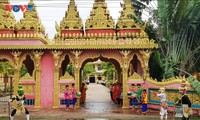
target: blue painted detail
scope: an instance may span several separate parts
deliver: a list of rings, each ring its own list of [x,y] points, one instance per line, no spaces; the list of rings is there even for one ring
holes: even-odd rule
[[[32,13],[33,9],[33,6],[34,5],[30,4],[29,3],[28,8]]]
[[[13,9],[14,12],[19,12],[20,10],[20,6],[18,5],[14,5],[12,9]]]
[[[30,106],[34,105],[34,99],[26,99],[24,102],[25,105],[30,105]]]

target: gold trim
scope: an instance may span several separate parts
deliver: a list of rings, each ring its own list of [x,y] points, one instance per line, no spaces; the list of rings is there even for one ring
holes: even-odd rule
[[[129,81],[140,80],[144,81],[143,80],[143,79],[140,75],[135,72],[134,71],[133,75],[128,78]]]
[[[74,80],[74,77],[72,76],[67,72],[65,72],[64,76],[60,77],[60,80]]]

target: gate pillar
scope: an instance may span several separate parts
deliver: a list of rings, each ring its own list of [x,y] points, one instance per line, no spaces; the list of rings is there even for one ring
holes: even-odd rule
[[[62,53],[62,51],[57,51],[55,50],[51,52],[53,56],[54,60],[54,97],[53,108],[59,108],[59,103],[58,99],[59,101],[58,97],[59,91],[59,86],[58,88],[59,84],[58,86],[59,76],[59,60],[60,56]]]
[[[40,108],[40,79],[41,81],[40,74],[41,70],[40,65],[41,56],[43,53],[44,52],[34,51],[33,54],[34,54],[35,68],[35,76],[36,84],[35,88],[36,86],[35,91],[36,89],[35,94],[35,104],[34,108]]]
[[[14,57],[14,81],[13,85],[14,89],[14,95],[18,94],[17,93],[19,80],[20,78],[20,70],[19,61],[20,63],[19,58],[22,52],[16,51],[14,51],[11,53]]]
[[[123,81],[122,79],[123,83],[123,104],[122,108],[128,108],[129,106],[129,102],[127,92],[128,94],[128,72],[129,62],[128,55],[129,55],[131,51],[127,50],[118,51],[122,54],[120,55],[123,55],[123,65],[121,66],[122,68],[122,77]]]
[[[79,50],[75,50],[71,52],[75,55],[75,61],[73,67],[74,67],[74,71],[75,83],[75,87],[78,93],[80,90],[80,80],[81,82],[80,77],[80,66],[81,66],[79,62],[79,55],[83,52]],[[80,99],[77,99],[76,109],[77,108],[81,107],[80,106]]]

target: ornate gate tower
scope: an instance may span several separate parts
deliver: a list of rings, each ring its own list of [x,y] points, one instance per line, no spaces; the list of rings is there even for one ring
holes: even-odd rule
[[[14,83],[14,89],[16,94],[18,82],[21,82],[25,89],[25,94],[28,96],[27,99],[34,102],[29,106],[36,108],[58,108],[62,107],[64,86],[67,84],[75,83],[76,89],[80,91],[80,83],[82,82],[80,73],[86,63],[95,61],[99,59],[103,61],[112,62],[115,66],[118,73],[118,80],[123,86],[123,108],[128,108],[128,99],[127,94],[129,85],[128,80],[133,78],[138,75],[142,83],[148,75],[148,63],[152,48],[158,48],[158,44],[154,44],[154,40],[149,40],[148,36],[145,31],[146,24],[139,23],[133,19],[128,17],[129,15],[136,16],[131,5],[131,0],[124,0],[121,13],[116,25],[109,12],[105,0],[95,0],[89,17],[85,23],[85,29],[84,27],[75,3],[75,0],[70,0],[66,13],[59,25],[56,23],[56,28],[57,32],[52,42],[50,42],[46,36],[44,29],[39,19],[34,2],[30,0],[29,4],[33,4],[34,6],[33,12],[27,10],[24,14],[24,17],[17,24],[11,12],[6,11],[6,7],[1,4],[9,4],[9,2],[1,2],[0,9],[1,12],[0,17],[0,21],[7,21],[0,23],[0,61],[6,60],[11,62],[15,70],[14,75],[15,82]],[[23,78],[19,75],[23,64],[25,64],[29,72]],[[74,70],[73,74],[66,72],[66,67],[71,62]],[[44,98],[48,98],[48,100],[44,100]]]

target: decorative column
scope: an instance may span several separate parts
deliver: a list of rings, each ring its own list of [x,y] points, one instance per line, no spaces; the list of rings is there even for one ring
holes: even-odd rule
[[[129,62],[128,55],[129,55],[131,51],[126,50],[123,50],[119,52],[123,55],[123,59],[122,72],[122,77],[123,81],[122,79],[123,83],[123,107],[121,108],[128,108],[129,106],[128,95],[127,97],[128,89],[128,72]]]
[[[35,104],[34,108],[40,108],[40,88],[41,76],[40,78],[41,74],[40,76],[41,71],[40,60],[41,60],[41,56],[42,56],[44,52],[40,51],[36,51],[38,50],[34,51],[33,50],[35,65],[35,78],[36,82],[35,89]]]
[[[142,69],[143,67],[143,75],[144,81],[148,76],[149,78],[149,59],[152,52],[153,51],[146,49],[148,50],[142,50],[138,51],[142,54],[143,60]]]
[[[62,53],[62,51],[54,50],[50,52],[52,53],[54,60],[54,99],[53,108],[59,108],[59,100],[58,102],[59,98],[58,100],[59,88],[58,82],[59,80],[59,60],[60,56]]]
[[[13,82],[14,92],[15,96],[17,94],[19,79],[20,81],[20,69],[19,62],[19,58],[22,52],[18,51],[14,51],[11,53],[14,57],[14,81]]]
[[[75,55],[75,61],[73,67],[74,65],[74,69],[75,83],[75,87],[77,91],[80,91],[80,86],[79,88],[80,84],[80,80],[81,82],[80,77],[80,69],[81,65],[79,63],[79,55],[83,52],[79,50],[75,50],[71,52]],[[79,108],[80,106],[80,99],[76,99],[78,100],[76,106],[76,108]]]

